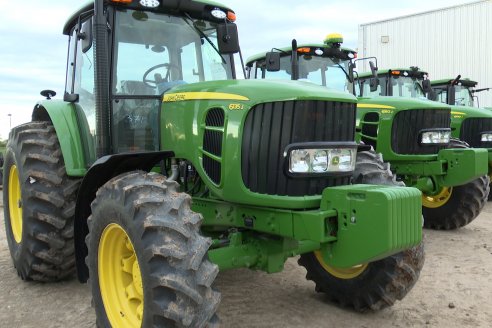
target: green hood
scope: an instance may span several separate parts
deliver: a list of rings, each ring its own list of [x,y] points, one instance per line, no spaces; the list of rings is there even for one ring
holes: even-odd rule
[[[230,100],[240,100],[251,106],[259,103],[283,101],[296,100],[314,100],[337,101],[356,103],[357,99],[351,94],[336,90],[330,89],[307,82],[284,80],[223,80],[180,85],[173,88],[166,92],[165,97],[177,94],[194,92],[201,93],[217,93],[229,95]]]
[[[380,105],[393,107],[393,109],[401,110],[418,109],[428,108],[443,109],[449,109],[451,106],[442,103],[438,103],[433,101],[413,98],[401,97],[379,96],[375,96],[377,97],[359,98],[358,104],[363,104]]]

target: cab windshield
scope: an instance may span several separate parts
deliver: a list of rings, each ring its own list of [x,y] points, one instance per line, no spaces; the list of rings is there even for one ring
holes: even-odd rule
[[[162,95],[180,85],[198,82],[232,79],[232,68],[228,57],[222,57],[217,49],[217,25],[212,22],[158,13],[129,10],[117,10],[115,13],[112,80],[112,109],[113,149],[116,153],[159,149],[159,114],[162,104]]]
[[[381,96],[406,97],[426,99],[425,95],[421,86],[419,78],[410,77],[406,76],[400,76],[396,75],[389,78],[385,76],[379,76],[379,85],[375,91],[370,91],[370,78],[362,79],[361,84],[362,96],[366,97]]]
[[[425,95],[418,79],[414,77],[408,77],[395,75],[391,77],[389,81],[390,85],[389,87],[391,90],[391,95],[397,97],[404,97],[419,98],[426,99]]]
[[[299,54],[298,58],[299,68],[299,81],[304,81],[313,83],[346,92],[353,93],[353,85],[348,78],[349,67],[350,60],[343,60],[335,58],[313,55]],[[267,71],[264,64],[257,63],[251,75],[251,78],[282,79],[291,79],[292,68],[291,61],[291,55],[289,53],[282,56],[280,62],[280,70],[273,72]]]
[[[464,106],[473,107],[473,98],[470,91],[468,87],[457,85],[453,88],[455,88],[455,101],[454,105],[459,106]]]
[[[228,59],[220,55],[217,50],[217,32],[215,24],[207,21],[195,21],[191,19],[163,14],[131,10],[119,11],[115,15],[115,46],[113,78],[113,89],[115,94],[132,95],[160,95],[174,86],[181,84],[217,80],[222,80],[232,78],[231,69]]]

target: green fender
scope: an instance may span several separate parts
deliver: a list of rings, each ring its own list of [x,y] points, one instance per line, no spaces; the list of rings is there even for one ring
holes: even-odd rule
[[[59,100],[45,100],[37,103],[33,111],[32,121],[43,121],[50,120],[54,127],[58,137],[65,165],[66,171],[69,176],[80,177],[84,176],[87,172],[86,163],[84,155],[84,149],[82,143],[76,109],[77,105]]]

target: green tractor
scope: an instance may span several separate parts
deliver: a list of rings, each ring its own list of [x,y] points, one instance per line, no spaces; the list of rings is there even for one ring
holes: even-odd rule
[[[489,90],[489,88],[475,89],[477,82],[466,79],[461,79],[461,75],[454,79],[445,79],[434,81],[428,80],[428,73],[416,67],[386,70],[378,72],[378,79],[382,82],[380,87],[371,93],[370,88],[372,74],[360,74],[360,92],[367,95],[374,95],[381,94],[385,95],[410,97],[423,99],[428,98],[451,106],[451,133],[453,146],[460,147],[485,148],[488,152],[489,178],[492,173],[492,114],[487,110],[474,107],[474,94],[480,92]],[[480,192],[470,192],[467,202],[479,204]],[[424,86],[430,84],[432,88],[424,91]],[[489,200],[492,195],[489,193]]]
[[[287,258],[300,255],[299,263],[307,269],[307,275],[330,300],[362,310],[384,308],[403,298],[417,281],[423,262],[421,199],[418,189],[402,187],[376,156],[355,142],[356,100],[352,95],[294,81],[266,81],[236,80],[234,59],[239,50],[234,11],[212,1],[96,0],[72,14],[63,30],[69,37],[66,89],[62,100],[54,100],[55,92],[46,89],[40,93],[48,99],[36,103],[31,122],[12,129],[6,151],[4,171],[7,178],[3,192],[7,240],[15,267],[22,280],[57,281],[71,276],[76,270],[79,280],[90,284],[98,327],[215,327],[218,322],[216,312],[222,296],[212,285],[220,269],[247,268],[273,273],[281,271]]]
[[[491,88],[486,88],[476,89],[478,83],[469,79],[461,79],[460,75],[453,79],[443,79],[430,82],[433,91],[430,95],[431,99],[450,105],[452,110],[451,122],[452,132],[452,136],[466,142],[470,147],[481,148],[486,148],[489,153],[489,177],[492,177],[492,112],[486,108],[476,108],[480,105],[475,106],[474,98],[474,94],[484,91],[489,91]],[[489,192],[489,201],[492,196]]]
[[[471,222],[481,211],[488,197],[490,180],[488,176],[483,176],[461,185],[450,185],[444,184],[432,193],[425,193],[423,200],[425,218],[428,211],[424,207],[433,208],[440,215],[428,221],[429,227],[441,229],[451,229],[461,227]],[[431,82],[428,78],[428,73],[416,67],[378,70],[377,74],[371,73],[360,74],[358,79],[360,94],[366,97],[380,99],[386,96],[403,99],[413,98],[430,106],[426,100],[428,95],[432,94]],[[456,124],[456,113],[451,106],[451,119],[447,126],[451,131],[449,147],[454,148],[461,148],[470,150],[470,146],[474,148],[484,148],[474,144],[468,144],[466,139],[462,138]],[[371,89],[371,82],[377,80],[377,88]],[[490,164],[490,154],[487,161]]]
[[[295,39],[291,47],[274,49],[270,52],[257,55],[248,59],[246,65],[247,74],[250,79],[266,79],[275,78],[301,80],[336,89],[360,94],[357,107],[357,139],[370,146],[383,155],[384,161],[391,163],[391,169],[405,185],[415,187],[422,191],[424,226],[437,229],[454,229],[468,224],[479,214],[485,203],[489,190],[487,172],[487,152],[483,149],[470,149],[461,141],[450,138],[451,130],[450,122],[451,118],[450,107],[426,100],[422,87],[402,87],[402,82],[413,81],[413,70],[378,71],[373,62],[369,62],[372,69],[371,73],[358,75],[358,79],[354,79],[354,73],[356,53],[352,50],[341,46],[343,39],[339,34],[328,35],[324,43],[297,45]],[[427,81],[427,90],[431,86]]]

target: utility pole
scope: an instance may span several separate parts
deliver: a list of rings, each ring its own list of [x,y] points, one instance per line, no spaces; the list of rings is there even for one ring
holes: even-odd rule
[[[12,114],[10,113],[8,114],[9,118],[9,128],[11,131],[11,122],[12,124],[11,120]]]

